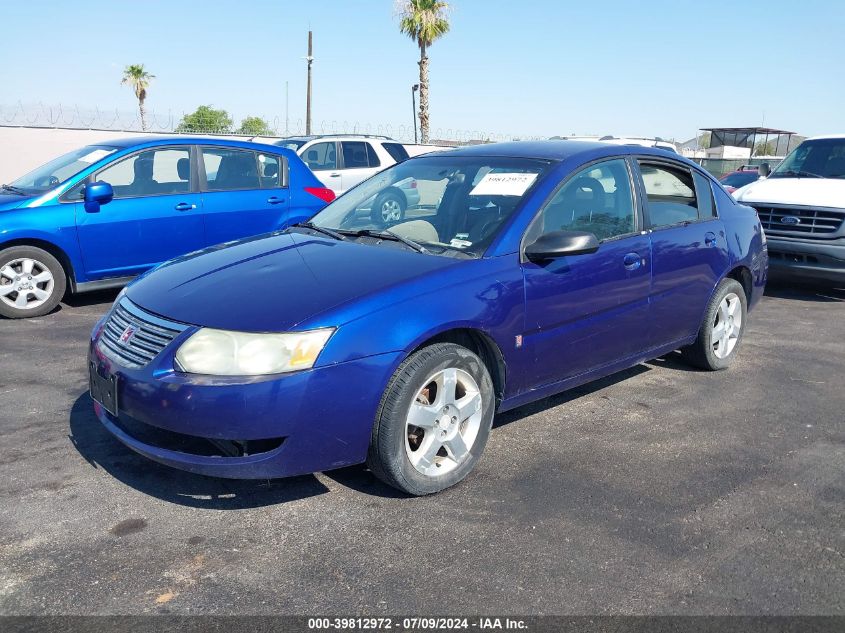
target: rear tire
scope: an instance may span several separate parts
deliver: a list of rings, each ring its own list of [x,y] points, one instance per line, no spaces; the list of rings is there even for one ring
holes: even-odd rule
[[[747,320],[747,300],[744,288],[738,281],[727,277],[719,283],[707,307],[695,342],[681,350],[684,359],[690,364],[703,369],[713,371],[726,369],[733,361],[738,351],[744,333]]]
[[[378,196],[374,202],[371,214],[371,220],[378,226],[382,226],[399,222],[404,218],[406,207],[406,202],[402,194],[395,191],[387,191]]]
[[[67,283],[65,272],[58,260],[48,252],[36,247],[28,246],[14,246],[0,251],[0,315],[12,319],[43,316],[53,310],[65,294]]]
[[[389,383],[382,398],[372,432],[367,463],[374,475],[389,485],[412,495],[426,495],[441,491],[462,481],[475,466],[487,442],[494,415],[495,401],[493,384],[488,370],[479,357],[468,349],[451,343],[437,343],[415,352],[399,366]]]

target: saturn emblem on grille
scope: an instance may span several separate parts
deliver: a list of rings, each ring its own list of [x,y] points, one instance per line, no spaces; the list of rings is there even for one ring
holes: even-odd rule
[[[800,218],[790,215],[788,216],[783,216],[780,221],[782,224],[791,225],[797,225],[801,222]]]
[[[133,337],[137,331],[137,327],[133,325],[130,325],[125,328],[119,339],[119,340],[122,345],[128,345]]]

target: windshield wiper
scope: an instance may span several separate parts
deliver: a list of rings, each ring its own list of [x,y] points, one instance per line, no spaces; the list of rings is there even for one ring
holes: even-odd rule
[[[340,241],[346,241],[348,238],[344,235],[334,230],[316,225],[309,221],[310,222],[303,222],[292,225],[294,227],[299,227],[306,228],[333,238]]]
[[[351,233],[358,236],[366,236],[395,241],[399,242],[420,253],[430,253],[425,247],[418,243],[386,229],[380,231],[369,229],[362,229]]]
[[[30,195],[26,191],[14,186],[6,184],[2,184],[2,190],[7,191],[14,193],[18,195],[26,196]]]
[[[824,176],[811,172],[800,170],[793,170],[789,169],[791,170],[786,170],[777,172],[772,174],[773,176],[798,177],[820,178],[824,178]]]

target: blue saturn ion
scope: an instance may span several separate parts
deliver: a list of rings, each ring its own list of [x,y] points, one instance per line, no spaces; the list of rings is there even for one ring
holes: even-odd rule
[[[477,465],[496,414],[679,349],[691,364],[711,371],[727,368],[738,354],[750,309],[760,300],[768,273],[766,241],[755,211],[734,201],[713,177],[691,162],[655,149],[565,141],[494,144],[417,157],[389,168],[347,192],[310,220],[272,234],[216,247],[168,262],[128,285],[92,332],[88,359],[90,390],[100,422],[122,443],[152,460],[196,473],[231,478],[271,478],[331,469],[363,462],[383,481],[413,495],[434,493],[459,482]],[[382,192],[409,177],[418,183],[420,201],[393,224],[366,212]]]
[[[334,193],[322,185],[294,152],[279,147],[221,139],[170,136],[133,138],[83,147],[49,162],[0,189],[0,315],[10,318],[41,316],[53,310],[67,290],[74,293],[123,285],[135,276],[164,261],[210,245],[273,231],[309,218],[334,198]]]

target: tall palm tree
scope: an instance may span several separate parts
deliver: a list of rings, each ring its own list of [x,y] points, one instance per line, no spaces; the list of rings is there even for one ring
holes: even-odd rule
[[[446,34],[450,27],[447,17],[449,6],[444,0],[401,0],[398,4],[398,11],[400,19],[400,31],[416,42],[420,50],[420,59],[419,63],[420,75],[419,83],[420,87],[419,116],[421,136],[421,142],[426,144],[429,140],[429,96],[428,61],[427,50],[434,41]]]
[[[151,81],[155,76],[146,71],[143,64],[132,64],[125,67],[121,85],[130,85],[133,89],[138,100],[142,131],[147,131],[145,103],[147,95],[147,89]]]

